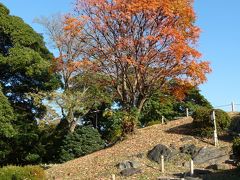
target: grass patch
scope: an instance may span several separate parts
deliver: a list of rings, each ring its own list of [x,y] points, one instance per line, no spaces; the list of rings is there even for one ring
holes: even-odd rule
[[[30,166],[23,166],[25,167],[17,166],[7,166],[0,168],[0,179],[7,180],[44,180],[46,179],[44,171],[40,166],[32,166],[28,165]]]

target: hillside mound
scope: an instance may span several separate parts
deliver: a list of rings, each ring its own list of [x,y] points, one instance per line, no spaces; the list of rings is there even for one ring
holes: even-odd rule
[[[168,122],[168,124],[160,124],[147,127],[142,129],[138,129],[135,134],[131,135],[125,140],[111,147],[85,156],[62,164],[56,165],[46,171],[48,179],[68,179],[75,180],[80,179],[100,180],[111,179],[111,174],[116,174],[116,179],[155,179],[162,175],[159,164],[151,161],[146,158],[146,153],[158,144],[163,144],[167,146],[174,146],[178,148],[187,143],[183,139],[188,139],[190,136],[192,118],[184,118],[177,120]],[[126,178],[120,177],[118,168],[115,166],[119,163],[125,160],[137,160],[141,164],[142,168],[142,173]],[[166,175],[187,171],[188,167],[184,166],[181,164],[174,166],[166,164]],[[200,140],[193,137],[191,143],[199,147],[209,146],[213,146],[211,139]],[[220,141],[220,146],[225,147],[225,146],[231,148],[230,142]]]

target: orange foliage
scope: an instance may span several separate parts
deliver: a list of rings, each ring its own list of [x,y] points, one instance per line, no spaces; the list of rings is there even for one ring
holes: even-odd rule
[[[184,85],[190,85],[194,86],[206,81],[206,74],[212,72],[207,61],[199,61],[201,54],[196,49],[195,45],[199,37],[200,29],[195,24],[196,17],[193,8],[193,0],[77,0],[76,7],[79,17],[68,18],[69,24],[65,29],[67,31],[73,31],[82,26],[91,41],[89,51],[89,55],[94,57],[98,65],[98,69],[107,74],[113,81],[121,99],[132,103],[143,100],[149,97],[153,91],[164,87],[165,84],[174,79],[179,79],[184,84],[179,88],[174,90],[176,95],[181,97],[185,90]],[[85,23],[81,23],[84,17]]]

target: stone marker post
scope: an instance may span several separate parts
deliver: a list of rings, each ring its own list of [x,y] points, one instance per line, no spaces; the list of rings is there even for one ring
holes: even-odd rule
[[[164,165],[164,157],[165,156],[161,155],[161,171],[163,174],[165,170]]]
[[[232,112],[235,112],[235,105],[233,101],[231,104]]]
[[[192,158],[190,161],[190,176],[193,176],[194,174],[194,166]]]
[[[216,119],[215,110],[213,110],[212,114],[212,118],[214,125],[214,144],[216,148],[218,145],[218,141],[217,130]]]

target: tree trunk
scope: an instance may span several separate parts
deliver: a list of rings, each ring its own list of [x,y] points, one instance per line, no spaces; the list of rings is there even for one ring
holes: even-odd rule
[[[74,117],[73,110],[70,108],[67,116],[68,126],[70,132],[74,132],[75,129],[77,125],[77,123],[74,119]]]
[[[137,106],[137,118],[136,116],[137,120],[138,120],[144,105],[147,99],[146,97],[142,98],[141,98],[138,103]]]
[[[77,125],[77,122],[74,120],[70,122],[69,126],[69,130],[72,134],[74,132]]]

